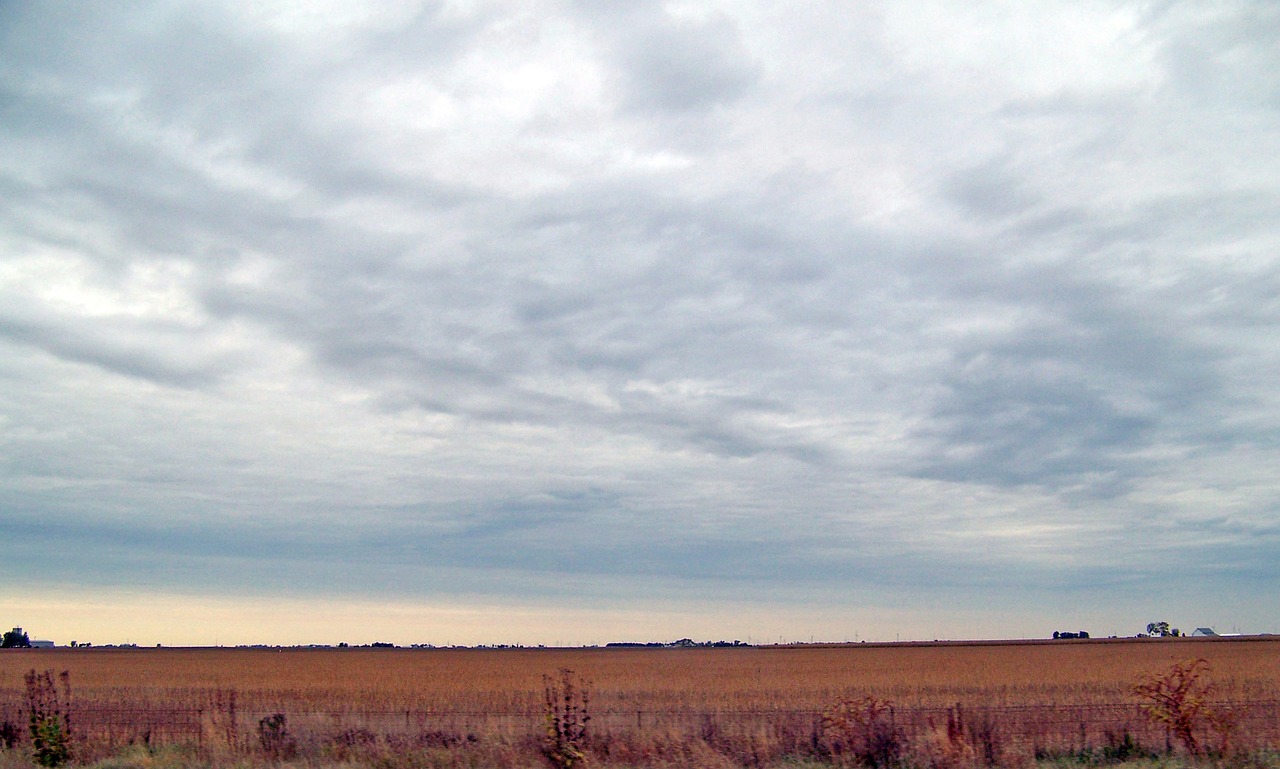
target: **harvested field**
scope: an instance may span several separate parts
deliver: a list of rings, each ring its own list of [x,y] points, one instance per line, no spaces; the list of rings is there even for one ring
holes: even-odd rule
[[[1157,752],[1179,747],[1173,734],[1144,716],[1132,684],[1190,658],[1206,659],[1212,700],[1233,719],[1232,746],[1252,750],[1280,745],[1280,638],[1222,639],[1141,639],[1050,642],[922,644],[666,649],[68,649],[11,651],[0,655],[0,719],[24,724],[24,674],[31,669],[70,673],[72,726],[82,755],[103,755],[129,742],[190,744],[201,750],[252,751],[266,747],[263,720],[280,713],[294,750],[426,744],[442,750],[489,744],[517,751],[537,743],[546,726],[545,677],[567,668],[587,692],[592,750],[642,763],[665,750],[711,750],[743,764],[790,755],[819,756],[831,752],[831,709],[837,702],[883,702],[883,718],[905,742],[919,747],[963,733],[972,750],[1029,756],[1103,749],[1124,739]],[[1214,734],[1204,733],[1204,745],[1213,745]]]

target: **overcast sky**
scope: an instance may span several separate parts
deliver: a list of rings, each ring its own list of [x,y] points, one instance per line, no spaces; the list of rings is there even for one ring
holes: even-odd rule
[[[1132,635],[1150,622],[1280,633],[1280,9],[1271,2],[483,2],[210,2],[0,3],[0,621],[58,641],[578,643],[694,637],[762,640],[1035,637],[1066,629]]]

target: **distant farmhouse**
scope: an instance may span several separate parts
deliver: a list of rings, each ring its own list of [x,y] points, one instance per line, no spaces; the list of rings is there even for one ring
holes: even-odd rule
[[[3,634],[3,648],[55,648],[55,642],[48,640],[34,640],[30,639],[27,633],[20,627],[14,627],[12,630]]]
[[[31,645],[28,637],[21,627],[15,627],[10,631],[3,633],[2,641],[0,641],[0,647],[5,648],[25,648]]]

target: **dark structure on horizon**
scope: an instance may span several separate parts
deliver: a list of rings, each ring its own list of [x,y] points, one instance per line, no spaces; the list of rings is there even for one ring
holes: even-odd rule
[[[32,644],[28,636],[21,627],[14,627],[11,631],[7,631],[3,634],[3,638],[0,642],[0,648],[30,648]]]
[[[606,648],[686,648],[709,647],[719,648],[728,647],[742,647],[750,645],[738,640],[731,641],[708,641],[698,642],[688,638],[684,638],[673,642],[611,642],[606,644]]]

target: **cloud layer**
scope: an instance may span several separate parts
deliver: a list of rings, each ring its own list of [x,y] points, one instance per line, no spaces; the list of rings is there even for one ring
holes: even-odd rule
[[[1179,622],[1277,630],[1272,590],[1280,557],[1274,457],[1280,431],[1280,264],[1280,13],[1264,3],[1035,3],[976,9],[967,4],[647,4],[568,2],[245,5],[211,2],[133,9],[36,2],[0,6],[0,351],[0,554],[24,574],[6,592],[59,584],[208,594],[613,607],[675,611],[692,600],[811,608],[815,619],[844,611],[867,627],[886,604],[929,613],[940,599],[968,614],[950,633],[1008,632],[1006,607],[1028,607],[1027,634],[1047,634],[1046,615],[1108,621],[1133,611],[1133,630],[1167,611]]]

